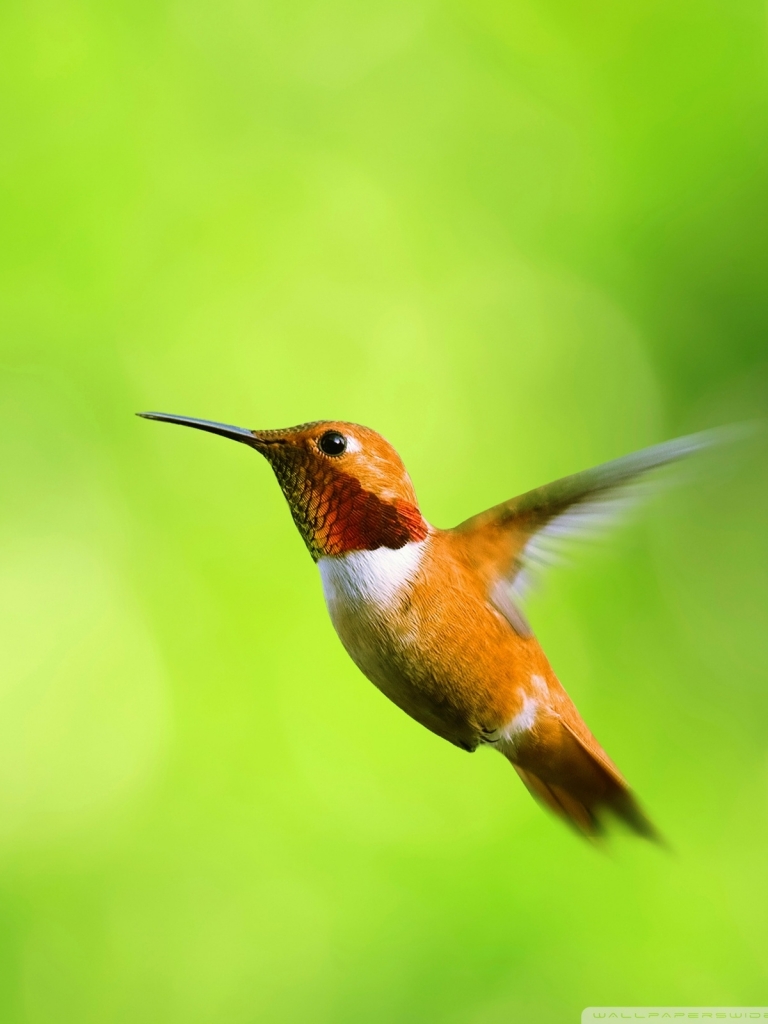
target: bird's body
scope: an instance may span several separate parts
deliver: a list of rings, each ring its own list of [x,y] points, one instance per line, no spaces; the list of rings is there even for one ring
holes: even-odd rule
[[[521,638],[487,599],[481,576],[467,564],[467,552],[459,534],[432,529],[424,540],[413,542],[396,551],[387,548],[322,558],[318,562],[328,611],[345,648],[361,670],[390,699],[427,728],[460,747],[471,751],[492,737],[501,738],[538,687],[531,682],[550,673],[539,644],[531,637]]]
[[[390,700],[426,728],[469,752],[484,744],[495,747],[511,761],[533,794],[590,834],[597,823],[590,808],[596,803],[608,803],[650,835],[652,829],[634,803],[616,767],[599,746],[556,677],[538,641],[531,635],[520,636],[488,599],[488,576],[478,572],[474,544],[458,532],[432,529],[425,539],[396,550],[383,548],[321,558],[318,563],[329,614],[342,643],[356,665]]]
[[[648,839],[658,837],[619,772],[591,734],[555,674],[519,607],[520,584],[546,549],[545,540],[582,525],[619,498],[643,474],[702,447],[701,436],[670,442],[532,491],[445,531],[429,525],[421,514],[409,476],[395,450],[377,433],[359,425],[336,421],[312,423],[282,431],[254,431],[164,414],[143,414],[221,434],[255,447],[270,461],[288,501],[294,520],[319,568],[325,600],[336,632],[356,665],[395,704],[432,732],[469,752],[481,745],[493,746],[509,759],[532,794],[588,836],[601,832],[603,811],[608,809]]]

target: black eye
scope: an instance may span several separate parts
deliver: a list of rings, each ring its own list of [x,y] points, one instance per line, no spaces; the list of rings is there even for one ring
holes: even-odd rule
[[[318,444],[321,451],[330,456],[337,456],[342,454],[345,450],[347,446],[347,439],[340,433],[336,431],[328,431],[319,438]]]

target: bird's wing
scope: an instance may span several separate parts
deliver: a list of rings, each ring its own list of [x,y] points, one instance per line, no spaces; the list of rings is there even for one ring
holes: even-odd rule
[[[520,635],[530,635],[530,628],[520,608],[520,602],[538,570],[563,560],[563,549],[574,539],[594,536],[653,487],[651,472],[718,443],[742,436],[741,428],[725,428],[686,436],[654,446],[537,488],[472,517],[455,528],[456,534],[463,535],[488,566],[489,597],[498,610],[503,613]]]

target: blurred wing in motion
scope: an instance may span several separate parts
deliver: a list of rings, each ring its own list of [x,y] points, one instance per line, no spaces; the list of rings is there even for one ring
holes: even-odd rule
[[[519,606],[533,578],[542,568],[563,561],[563,551],[575,540],[597,536],[623,512],[659,486],[654,471],[715,445],[736,440],[748,433],[744,428],[730,427],[694,434],[663,443],[539,487],[472,517],[455,528],[456,533],[470,536],[476,550],[482,550],[489,563],[487,569],[490,600],[522,637],[532,632]]]

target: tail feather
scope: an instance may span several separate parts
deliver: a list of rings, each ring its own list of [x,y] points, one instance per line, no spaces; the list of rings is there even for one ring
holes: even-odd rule
[[[534,797],[588,838],[596,839],[604,834],[606,812],[618,818],[641,837],[664,845],[664,840],[644,812],[619,772],[580,721],[577,732],[560,719],[549,721],[549,728],[539,733],[520,749],[505,752],[523,782]]]
[[[513,764],[518,774],[529,791],[536,799],[585,835],[594,836],[600,833],[600,826],[596,817],[585,804],[574,798],[563,788],[554,784],[547,784],[532,772]]]

